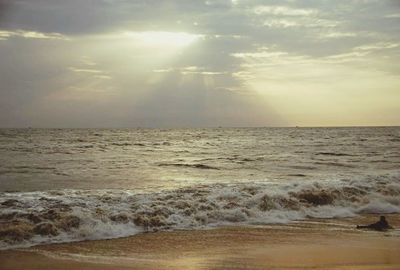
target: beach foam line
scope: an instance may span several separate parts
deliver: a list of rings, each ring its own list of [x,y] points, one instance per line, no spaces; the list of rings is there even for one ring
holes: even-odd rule
[[[400,213],[400,177],[393,173],[372,178],[348,181],[344,180],[317,182],[278,183],[274,182],[200,185],[159,192],[140,193],[130,190],[64,190],[29,192],[0,193],[0,249],[6,249],[45,243],[55,243],[124,237],[144,232],[184,229],[201,229],[220,226],[243,225],[285,224],[290,222],[315,218],[336,218],[353,217],[360,214],[371,214]]]

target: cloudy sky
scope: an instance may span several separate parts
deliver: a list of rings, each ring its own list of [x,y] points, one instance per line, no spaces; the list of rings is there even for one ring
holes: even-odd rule
[[[199,126],[315,126],[371,125],[400,125],[400,0],[168,0],[0,0],[0,127],[176,127]]]

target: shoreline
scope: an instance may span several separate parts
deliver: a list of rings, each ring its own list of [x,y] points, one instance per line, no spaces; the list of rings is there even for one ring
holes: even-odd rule
[[[114,269],[299,269],[400,269],[400,258],[398,254],[400,247],[400,238],[397,233],[387,232],[359,231],[353,228],[354,222],[373,220],[373,216],[365,216],[355,220],[320,220],[284,225],[260,226],[234,226],[202,230],[144,233],[125,238],[45,245],[22,249],[0,251],[0,269],[12,270],[23,269],[91,269],[95,270]],[[397,228],[399,224],[398,215],[390,217],[393,224]]]

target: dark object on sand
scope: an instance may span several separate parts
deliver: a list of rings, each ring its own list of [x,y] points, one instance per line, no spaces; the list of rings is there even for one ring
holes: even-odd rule
[[[380,220],[378,222],[367,225],[357,225],[357,228],[360,229],[370,229],[380,231],[384,231],[392,228],[388,223],[386,220],[385,216],[380,216]]]

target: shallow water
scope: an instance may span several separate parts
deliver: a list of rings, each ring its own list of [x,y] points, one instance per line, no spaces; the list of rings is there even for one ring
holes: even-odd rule
[[[175,129],[166,130],[150,129],[0,129],[0,237],[0,249],[37,244],[111,238],[131,235],[146,231],[205,228],[230,225],[256,225],[284,223],[315,218],[334,218],[353,217],[362,214],[400,213],[400,128],[301,128]]]

